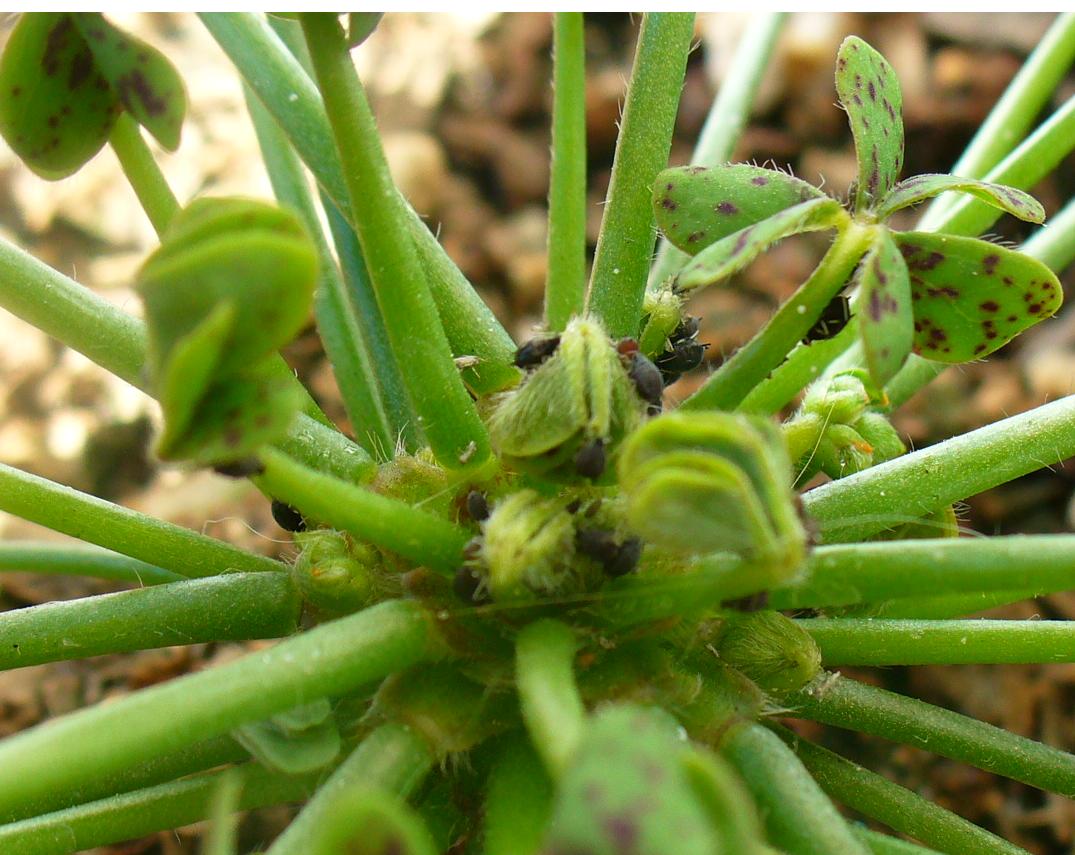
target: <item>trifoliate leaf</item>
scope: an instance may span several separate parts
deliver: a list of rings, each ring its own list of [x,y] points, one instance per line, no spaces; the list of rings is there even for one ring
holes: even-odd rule
[[[108,80],[112,90],[125,110],[170,152],[178,147],[187,104],[186,95],[182,80],[173,65],[161,52],[139,39],[116,28],[98,13],[84,13],[71,16],[92,52],[95,68]]]
[[[59,13],[28,13],[22,15],[9,38],[0,62],[0,132],[15,153],[39,176],[51,180],[63,178],[75,172],[101,149],[108,139],[120,109],[119,103],[107,80],[96,66],[90,47],[80,33],[71,14]]]
[[[849,36],[842,44],[837,56],[836,87],[839,98],[847,113],[855,143],[858,172],[856,188],[855,208],[860,211],[871,208],[881,202],[898,180],[903,167],[904,135],[902,119],[902,95],[895,73],[885,58],[859,37]]]
[[[826,198],[825,194],[811,184],[780,171],[744,164],[729,164],[716,167],[681,167],[665,170],[655,180],[653,201],[657,225],[670,242],[683,251],[694,255],[720,239],[793,206],[814,199]]]
[[[896,211],[919,203],[948,191],[955,191],[969,194],[1024,221],[1042,223],[1045,218],[1044,209],[1034,197],[1020,190],[1011,187],[945,174],[919,174],[898,183],[876,209],[877,217],[883,221]]]
[[[1057,276],[1044,264],[1026,255],[981,240],[930,233],[907,232],[893,234],[909,270],[914,316],[915,352],[934,360],[953,363],[973,360],[988,355],[1034,324],[1054,314],[1062,303],[1063,295]]]
[[[914,322],[909,275],[899,248],[887,229],[880,229],[872,247],[860,264],[858,275],[859,296],[858,301],[859,331],[867,366],[874,384],[881,387],[900,369],[913,346]]]
[[[331,713],[331,706],[325,698],[277,715],[267,720],[244,724],[232,733],[233,737],[264,766],[288,774],[298,775],[324,768],[340,753],[341,741],[338,727]]]
[[[699,253],[683,269],[675,281],[675,288],[680,291],[686,291],[724,279],[743,269],[773,244],[792,235],[836,227],[847,218],[847,214],[836,200],[825,197],[812,200],[795,205],[723,238]]]

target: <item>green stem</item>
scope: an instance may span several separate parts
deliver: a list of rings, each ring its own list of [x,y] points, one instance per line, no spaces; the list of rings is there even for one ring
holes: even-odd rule
[[[431,769],[434,759],[430,746],[418,735],[401,724],[384,724],[369,734],[339,766],[318,790],[288,827],[273,843],[265,855],[304,855],[314,834],[333,815],[346,810],[348,796],[359,786],[377,787],[405,797],[414,791]]]
[[[977,664],[1075,662],[1075,622],[1062,621],[992,620],[913,620],[839,618],[800,620],[799,625],[810,633],[820,649],[824,666],[866,665]]]
[[[647,13],[643,19],[629,88],[621,121],[612,173],[587,298],[587,309],[600,320],[611,337],[637,336],[655,233],[651,198],[653,181],[667,163],[694,25],[694,13]]]
[[[912,837],[939,851],[953,855],[1028,855],[1025,851],[911,791],[808,741],[799,738],[784,728],[774,728],[780,737],[790,744],[799,758],[820,786],[837,801],[904,834]]]
[[[586,161],[585,48],[583,14],[579,12],[557,12],[554,19],[554,95],[552,125],[552,155],[549,197],[548,252],[548,271],[545,295],[545,320],[550,330],[562,331],[572,317],[582,313],[585,296],[586,274]]]
[[[243,779],[241,773],[236,770],[228,770],[218,781],[214,788],[209,807],[208,827],[203,837],[200,855],[236,855],[238,816]]]
[[[307,517],[348,532],[358,538],[394,552],[416,563],[446,574],[454,573],[461,564],[463,547],[468,539],[468,534],[445,520],[396,500],[308,468],[275,450],[267,449],[260,455],[266,469],[258,480],[272,495],[301,511]]]
[[[240,777],[241,794],[238,808],[247,810],[304,800],[317,785],[318,773],[301,776],[291,776],[269,771],[251,762],[234,770],[209,773],[35,817],[0,827],[0,849],[7,855],[65,855],[125,841],[190,824],[210,816],[213,798],[223,776],[237,773]]]
[[[852,826],[852,832],[861,842],[865,844],[874,855],[937,855],[937,850],[929,849],[907,841],[877,832],[871,830],[856,824]]]
[[[180,205],[159,168],[141,132],[139,125],[124,111],[119,116],[110,135],[109,142],[119,161],[122,169],[158,236],[162,235],[173,217],[180,211]]]
[[[816,488],[803,495],[804,509],[815,519],[825,542],[846,542],[863,539],[879,531],[920,516],[1075,455],[1075,396],[1069,396]]]
[[[407,215],[389,172],[380,143],[376,125],[336,15],[329,13],[302,13],[302,25],[343,168],[353,218],[385,325],[413,407],[437,460],[449,468],[483,464],[490,456],[489,438],[457,370],[414,243],[385,237],[407,232]]]
[[[483,814],[483,855],[536,855],[540,850],[551,814],[554,789],[543,762],[524,733],[518,732],[503,738],[487,781]]]
[[[1075,59],[1075,14],[1067,13],[1059,16],[1024,63],[952,169],[950,174],[973,178],[981,178],[997,165],[1025,135],[1031,124],[1047,104]],[[919,229],[932,230],[941,221],[943,213],[962,197],[959,193],[943,194],[935,200],[919,222]]]
[[[350,211],[348,193],[326,112],[315,84],[267,22],[255,13],[203,13],[198,16],[253,91],[272,114],[322,188],[341,211]],[[407,227],[415,243],[443,324],[456,356],[478,356],[480,371],[468,372],[467,384],[484,395],[517,383],[519,374],[512,364],[515,348],[512,340],[415,212],[405,205]]]
[[[774,734],[761,725],[753,722],[742,722],[732,726],[723,739],[719,749],[734,764],[757,803],[771,842],[791,855],[868,855],[868,851],[852,834],[846,822],[790,749]]]
[[[64,546],[44,542],[22,541],[0,541],[0,572],[28,572],[46,574],[78,575],[127,583],[140,587],[182,580],[184,576],[126,556],[80,544]]]
[[[1021,144],[985,175],[985,180],[1022,189],[1029,189],[1051,173],[1075,147],[1075,96],[1072,96]],[[965,194],[962,199],[943,211],[936,219],[935,230],[953,234],[977,235],[985,231],[1002,215],[1001,211]]]
[[[347,290],[324,235],[301,162],[283,133],[259,100],[244,86],[247,109],[255,129],[263,159],[277,199],[300,216],[317,247],[320,271],[314,306],[318,329],[340,390],[341,398],[359,444],[375,459],[390,459],[395,446],[395,436],[388,422],[380,395],[374,363],[354,308],[348,298]]]
[[[240,573],[195,580],[186,580],[153,587],[51,603],[0,613],[0,670],[107,654],[216,641],[278,638],[296,631],[302,602],[291,580],[282,573]]]
[[[836,674],[823,673],[802,690],[783,699],[795,716],[869,734],[920,748],[1070,798],[1075,796],[1075,756],[946,709],[854,681]]]
[[[574,633],[567,625],[555,620],[547,619],[532,623],[519,633],[516,643],[516,681],[524,721],[534,744],[553,778],[558,779],[568,767],[575,753],[585,725],[585,709],[575,681],[574,664],[577,643]]]
[[[1034,589],[993,591],[963,593],[917,597],[903,597],[879,603],[863,605],[845,616],[852,617],[860,614],[876,619],[949,620],[1036,597],[1040,593]]]
[[[847,605],[864,602],[881,602],[893,599],[977,592],[1021,590],[1044,593],[1075,589],[1075,535],[1020,535],[977,539],[934,539],[863,543],[818,547],[812,553],[796,580],[771,591],[771,608],[790,609]]]
[[[769,65],[774,47],[787,17],[787,13],[768,13],[758,15],[744,33],[704,124],[691,159],[691,165],[716,166],[730,161],[749,115],[764,74]],[[655,262],[649,276],[649,287],[653,289],[678,272],[691,257],[661,238]]]
[[[874,228],[851,222],[838,236],[810,277],[755,336],[720,366],[693,395],[686,399],[681,406],[686,409],[712,409],[729,410],[737,408],[756,386],[765,380],[806,335],[832,299],[845,285],[873,238]]]
[[[185,577],[209,576],[232,571],[280,571],[286,569],[280,562],[249,552],[182,527],[140,513],[0,463],[0,510],[7,512],[71,536],[156,565]]]
[[[331,622],[230,663],[154,686],[109,704],[88,708],[23,732],[0,743],[0,814],[17,811],[53,792],[72,789],[204,739],[224,734],[245,723],[262,720],[318,697],[345,695],[400,669],[441,655],[439,642],[422,607],[413,602],[391,601]]]
[[[1029,239],[1020,247],[1020,251],[1037,259],[1058,273],[1062,273],[1075,259],[1075,199],[1072,199],[1057,213],[1052,216],[1046,225],[1035,231]]]

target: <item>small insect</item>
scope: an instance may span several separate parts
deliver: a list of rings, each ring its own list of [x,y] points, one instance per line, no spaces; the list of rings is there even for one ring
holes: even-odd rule
[[[299,511],[293,507],[277,499],[273,499],[271,503],[271,511],[273,518],[282,529],[291,532],[301,532],[306,531],[307,527],[306,521]]]
[[[453,592],[463,601],[474,604],[483,604],[491,601],[484,589],[483,580],[481,574],[471,567],[463,566],[456,572],[453,582]]]
[[[560,343],[560,335],[546,338],[535,338],[525,343],[517,350],[514,361],[515,366],[524,369],[536,368],[550,357],[556,350]]]
[[[654,361],[661,372],[665,387],[677,381],[681,375],[698,367],[703,362],[705,350],[709,347],[708,343],[697,342],[697,338],[700,328],[700,318],[688,315],[681,322],[669,338],[670,349],[660,354]]]
[[[580,476],[591,479],[599,478],[603,474],[606,464],[606,454],[603,439],[596,438],[582,446],[576,454],[574,460],[575,470]]]
[[[634,339],[626,338],[617,343],[617,349],[638,394],[649,405],[648,410],[651,415],[661,412],[664,384],[660,370],[639,350],[638,343]]]
[[[826,306],[821,315],[802,340],[805,345],[814,341],[825,340],[833,338],[846,326],[851,316],[849,300],[845,294],[838,294]]]
[[[490,512],[489,504],[485,495],[478,490],[472,490],[467,495],[465,500],[467,512],[471,519],[476,522],[480,522],[488,519]]]
[[[642,552],[642,541],[636,537],[629,538],[621,543],[617,541],[614,533],[604,528],[579,529],[576,534],[576,545],[579,551],[600,564],[606,575],[615,578],[628,574],[636,568]]]
[[[214,465],[213,470],[218,474],[227,477],[240,479],[259,475],[264,472],[264,465],[257,457],[248,457],[242,459]]]

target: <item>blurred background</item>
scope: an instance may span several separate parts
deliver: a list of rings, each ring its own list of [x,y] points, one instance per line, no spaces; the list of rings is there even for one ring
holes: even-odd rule
[[[463,15],[389,15],[355,57],[374,101],[394,175],[417,210],[437,225],[442,243],[518,341],[530,337],[541,317],[544,282],[549,141],[551,16],[516,13]],[[902,82],[907,140],[905,175],[948,170],[1051,21],[1051,14],[797,14],[790,17],[734,159],[775,163],[841,197],[855,174],[855,160],[845,116],[834,103],[833,62],[840,40],[853,32],[887,55]],[[158,467],[150,453],[157,409],[145,396],[8,314],[0,310],[0,460],[263,552],[288,555],[288,540],[272,522],[266,501],[245,483]],[[157,244],[154,234],[108,149],[70,179],[51,185],[34,176],[0,143],[0,234],[134,314],[140,307],[130,284],[142,259]],[[226,59],[191,14],[117,14],[110,17],[166,52],[186,80],[192,107],[177,154],[158,153],[164,172],[181,201],[202,193],[271,196],[236,77]],[[1075,391],[1075,309],[1065,308],[987,361],[950,369],[902,409],[895,421],[913,446],[925,445]],[[909,748],[833,733],[824,742],[1038,854],[1072,852],[1075,804]],[[893,669],[859,675],[1069,750],[1075,749],[1075,665]],[[241,654],[240,646],[215,644],[0,672],[0,737],[54,715]],[[710,289],[694,302],[712,361],[745,341],[812,269],[822,246],[811,236],[786,241],[757,261],[733,289]],[[597,234],[638,22],[627,14],[587,14],[587,107],[591,251]],[[967,529],[987,533],[1066,531],[1075,526],[1075,464],[1061,464],[975,498],[959,513]],[[671,161],[685,163],[749,16],[706,13],[697,20],[698,47],[690,58]],[[0,580],[0,609],[106,591],[105,583],[4,573]],[[285,354],[329,414],[346,424],[330,370],[312,326]],[[1051,215],[1075,192],[1075,159],[1033,190]],[[193,852],[197,828],[105,851],[114,854]],[[1008,608],[1004,616],[1075,618],[1075,596],[1063,595]],[[287,814],[269,811],[246,821],[251,846],[270,836]],[[29,524],[0,514],[0,538],[56,537]],[[1005,216],[994,229],[1004,240],[1021,241],[1027,226]],[[1068,75],[1049,110],[1075,94],[1075,77]],[[687,394],[700,377],[687,377],[669,391],[671,401]],[[915,216],[908,213],[896,227],[910,227]]]

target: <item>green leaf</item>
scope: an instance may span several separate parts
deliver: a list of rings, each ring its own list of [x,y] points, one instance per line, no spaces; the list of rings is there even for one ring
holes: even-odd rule
[[[657,225],[669,241],[684,252],[694,255],[720,239],[802,202],[827,197],[811,184],[780,171],[744,164],[729,164],[716,167],[681,167],[665,170],[655,179],[653,201]]]
[[[95,66],[92,52],[74,24],[73,15],[57,13],[28,13],[22,15],[8,41],[0,62],[0,133],[18,156],[39,176],[51,180],[63,178],[75,172],[98,152],[107,141],[121,106],[105,78]]]
[[[308,320],[316,280],[317,258],[312,243],[295,216],[264,203],[245,203],[264,216],[237,217],[234,200],[205,200],[178,214],[176,226],[167,232],[162,246],[148,259],[139,274],[138,288],[145,302],[151,363],[160,378],[172,349],[210,314],[220,302],[234,301],[237,317],[218,370],[224,374],[237,372],[277,350],[293,338]],[[219,217],[208,209],[217,206]]]
[[[303,851],[311,855],[436,855],[437,849],[428,829],[418,814],[393,793],[358,783],[339,795],[341,809],[330,814],[311,837]]]
[[[880,220],[886,219],[896,211],[919,203],[948,191],[963,192],[973,196],[1022,220],[1041,224],[1045,218],[1044,209],[1034,197],[1020,190],[1003,185],[989,183],[947,174],[919,174],[898,183],[877,207],[876,212]]]
[[[824,197],[797,204],[723,238],[699,253],[681,272],[675,281],[675,288],[680,292],[710,284],[730,276],[746,267],[759,255],[777,241],[792,235],[836,227],[846,219],[847,215],[836,200]]]
[[[1063,295],[1057,276],[1042,263],[1026,255],[977,239],[919,232],[893,233],[910,273],[915,331],[915,352],[934,360],[945,362],[965,362],[988,355],[1034,324],[1054,314],[1061,305]]]
[[[866,364],[873,382],[880,388],[900,369],[912,348],[914,336],[914,322],[909,274],[899,248],[888,229],[879,229],[874,245],[860,264],[858,276],[859,295],[858,302],[859,328]]]
[[[331,715],[331,708],[327,700],[323,699],[280,714],[264,721],[248,723],[235,730],[232,735],[262,766],[288,774],[296,775],[312,772],[325,767],[338,756],[341,746],[341,739],[335,719]]]
[[[181,435],[171,429],[161,437],[170,439],[166,445],[160,440],[155,451],[164,460],[187,460],[196,464],[210,465],[236,460],[252,455],[261,447],[276,441],[286,433],[305,400],[304,389],[292,381],[288,372],[281,373],[272,361],[266,360],[253,366],[243,373],[229,376],[206,389],[187,428]]]
[[[839,98],[848,115],[855,143],[858,171],[854,207],[860,211],[873,207],[885,197],[898,180],[903,167],[904,135],[902,119],[902,95],[895,73],[883,56],[859,37],[849,36],[842,44],[837,56],[836,87]]]
[[[348,44],[351,49],[357,47],[371,35],[378,25],[384,13],[370,12],[351,12],[348,16]]]
[[[174,151],[179,145],[183,120],[186,112],[187,100],[182,80],[170,61],[159,51],[146,43],[116,28],[98,13],[84,13],[71,16],[92,52],[96,70],[107,79],[120,103],[141,126],[145,127],[168,151]]]

